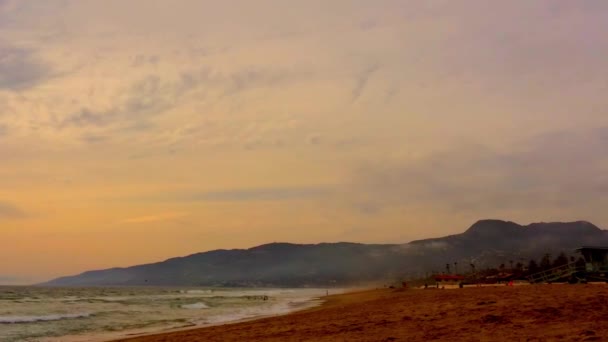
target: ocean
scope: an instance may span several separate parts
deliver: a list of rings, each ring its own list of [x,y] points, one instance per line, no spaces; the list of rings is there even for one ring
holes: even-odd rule
[[[326,289],[250,289],[228,288],[143,288],[121,287],[68,288],[24,287],[0,287],[0,341],[5,342],[23,341],[30,342],[95,342],[112,340],[117,338],[191,327],[212,325],[281,314],[318,305],[326,293]],[[343,292],[334,289],[330,293]]]

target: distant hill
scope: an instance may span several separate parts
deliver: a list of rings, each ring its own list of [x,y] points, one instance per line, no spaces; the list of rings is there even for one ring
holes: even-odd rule
[[[516,262],[532,258],[538,258],[546,253],[572,252],[575,248],[585,245],[608,245],[608,232],[603,230],[588,222],[552,223],[536,223],[524,226],[511,222],[496,220],[484,220],[476,223],[463,233],[439,238],[415,241],[405,244],[370,245],[351,243],[326,243],[306,245],[283,243],[273,243],[248,249],[216,250],[144,265],[86,272],[79,275],[55,279],[42,285],[64,286],[129,285],[192,286],[266,286],[289,287],[318,286],[342,286],[393,279],[418,272],[443,270],[446,263],[459,262],[462,272],[473,262],[477,267],[496,266],[500,263]]]

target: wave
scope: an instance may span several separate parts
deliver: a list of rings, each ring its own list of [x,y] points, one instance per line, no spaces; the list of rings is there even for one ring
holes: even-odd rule
[[[181,290],[180,293],[187,294],[210,294],[215,292],[215,290]]]
[[[181,304],[181,308],[186,309],[207,309],[210,307],[204,303],[200,302],[198,303],[182,305]]]
[[[0,316],[0,324],[19,324],[39,322],[57,321],[62,320],[71,319],[86,318],[94,315],[90,313],[76,313],[74,314],[58,314],[39,316]]]

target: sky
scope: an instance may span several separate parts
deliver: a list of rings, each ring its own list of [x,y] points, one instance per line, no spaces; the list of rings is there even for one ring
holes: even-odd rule
[[[0,283],[29,283],[92,269],[131,265],[220,248],[245,248],[276,241],[303,243],[346,241],[369,243],[398,243],[462,232],[478,219],[495,218],[521,222],[588,220],[608,229],[608,38],[608,1],[524,0],[497,1],[477,0],[304,0],[0,0]]]

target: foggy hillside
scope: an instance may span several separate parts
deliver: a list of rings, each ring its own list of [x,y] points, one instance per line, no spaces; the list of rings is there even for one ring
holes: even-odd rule
[[[539,257],[546,253],[573,253],[574,249],[583,245],[608,245],[608,233],[588,222],[552,223],[536,223],[524,226],[511,222],[496,220],[484,220],[476,223],[463,233],[439,238],[415,241],[405,244],[370,245],[351,243],[324,243],[312,245],[304,245],[284,243],[272,243],[248,249],[216,250],[167,260],[162,262],[137,266],[85,272],[79,275],[55,279],[42,285],[65,286],[119,285],[206,286],[269,286],[284,287],[341,286],[394,279],[419,273],[443,270],[446,263],[459,262],[464,272],[471,262],[478,267],[495,266],[499,263]]]

